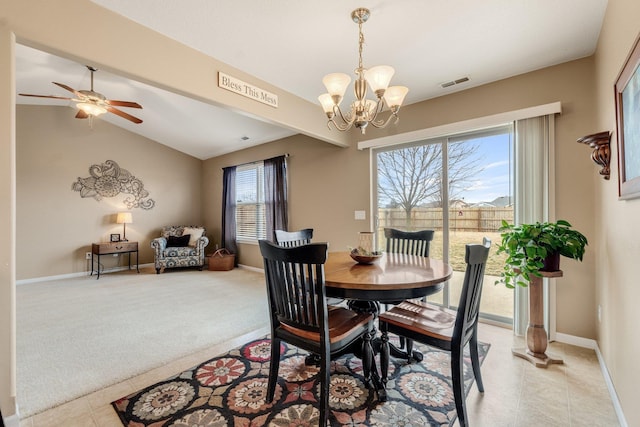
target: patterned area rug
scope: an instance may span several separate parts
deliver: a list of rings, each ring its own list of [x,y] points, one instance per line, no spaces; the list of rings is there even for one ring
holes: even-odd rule
[[[318,422],[317,395],[320,388],[317,379],[318,367],[304,365],[306,353],[283,343],[279,373],[279,379],[273,403],[265,402],[270,354],[270,340],[266,338],[251,342],[173,377],[111,403],[126,427],[158,427],[163,426],[200,427],[317,426]],[[387,402],[379,402],[376,393],[366,388],[363,381],[361,360],[352,355],[346,355],[332,362],[330,393],[331,412],[329,419],[331,426],[450,426],[456,418],[453,394],[451,390],[449,354],[420,345],[415,346],[424,353],[424,361],[408,365],[403,360],[393,360],[389,375]],[[470,361],[466,353],[465,362],[465,395],[474,381]],[[481,363],[488,352],[489,344],[480,343],[479,347]]]

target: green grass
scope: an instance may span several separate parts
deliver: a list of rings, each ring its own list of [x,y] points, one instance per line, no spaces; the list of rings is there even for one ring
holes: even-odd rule
[[[500,241],[501,237],[499,232],[451,232],[449,236],[450,255],[449,262],[455,271],[463,271],[467,268],[464,260],[465,252],[465,245],[468,243],[482,243],[483,237],[490,238],[492,243],[486,267],[485,274],[495,276],[499,276],[503,269],[505,262],[506,254],[496,255],[497,245]],[[442,233],[436,233],[431,248],[431,256],[442,259]]]
[[[455,271],[465,271],[466,267],[464,258],[465,254],[465,245],[468,243],[482,243],[483,237],[487,237],[491,239],[492,244],[487,263],[485,274],[495,276],[499,276],[503,269],[506,257],[506,254],[496,255],[497,245],[501,240],[500,232],[481,232],[451,231],[449,236],[450,254],[449,262]],[[442,250],[443,246],[443,236],[442,231],[436,231],[430,246],[430,256],[439,259],[443,259],[443,254]],[[377,247],[384,248],[386,244],[383,236]]]

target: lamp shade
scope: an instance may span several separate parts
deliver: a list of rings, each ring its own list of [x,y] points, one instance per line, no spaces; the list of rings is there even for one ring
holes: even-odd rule
[[[131,212],[121,212],[117,214],[117,216],[116,223],[121,224],[128,224],[132,223],[132,216]]]
[[[408,88],[403,86],[392,86],[387,89],[384,95],[385,101],[389,107],[397,107],[401,106],[407,93],[408,93]]]
[[[334,102],[330,94],[326,93],[319,96],[318,99],[325,113],[331,113],[333,112]]]
[[[332,96],[339,96],[340,100],[344,95],[348,86],[351,81],[351,77],[346,74],[342,73],[332,73],[327,75],[323,78],[323,82],[328,92]]]
[[[371,68],[365,72],[365,78],[370,86],[372,91],[376,92],[380,90],[386,90],[392,78],[394,73],[394,69],[390,66],[380,65],[382,66],[375,66]]]

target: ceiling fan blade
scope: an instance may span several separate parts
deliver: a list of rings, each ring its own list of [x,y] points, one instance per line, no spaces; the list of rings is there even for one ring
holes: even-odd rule
[[[137,124],[142,123],[142,120],[122,111],[110,106],[106,106],[105,108],[110,112],[126,119],[132,122]]]
[[[48,95],[43,95],[29,94],[25,94],[21,93],[18,95],[23,96],[33,97],[50,98],[64,100],[72,100],[72,98],[58,96]]]
[[[89,116],[87,113],[80,109],[78,109],[78,111],[75,117],[75,118],[80,119],[85,119],[89,117]]]
[[[134,108],[138,108],[142,109],[143,107],[139,104],[135,102],[126,101],[110,100],[105,100],[106,103],[112,106],[127,107]]]
[[[84,99],[87,98],[82,94],[74,89],[64,84],[55,82],[51,82],[58,86],[62,88],[75,94],[77,98]]]

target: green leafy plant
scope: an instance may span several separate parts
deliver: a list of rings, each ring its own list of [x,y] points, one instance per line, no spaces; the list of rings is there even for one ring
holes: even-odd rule
[[[498,247],[497,254],[503,253],[507,255],[501,277],[495,283],[504,283],[506,287],[513,288],[517,285],[527,287],[531,276],[541,277],[540,271],[544,266],[544,259],[557,252],[562,256],[582,261],[586,246],[588,242],[586,237],[581,233],[573,228],[569,222],[562,220],[555,222],[537,222],[533,224],[526,224],[516,225],[510,224],[503,220],[500,230],[502,239]]]

